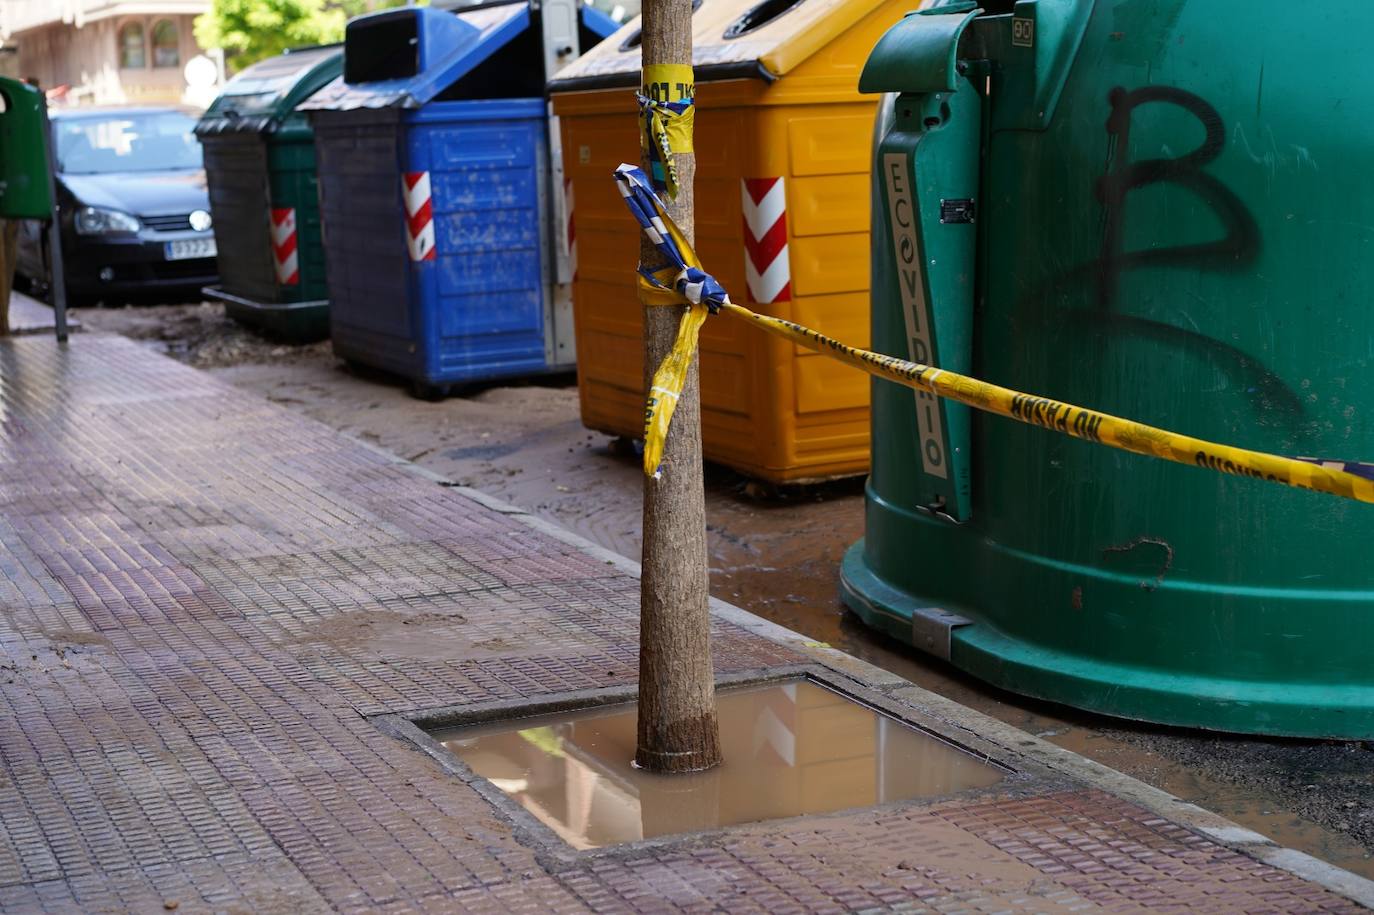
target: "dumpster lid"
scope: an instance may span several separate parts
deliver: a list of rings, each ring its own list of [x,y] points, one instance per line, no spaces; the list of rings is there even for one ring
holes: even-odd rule
[[[351,19],[346,28],[344,73],[302,105],[301,110],[344,110],[393,107],[416,108],[428,102],[531,26],[530,3],[519,1],[451,12],[425,7],[407,7],[373,13]]]
[[[304,100],[342,73],[343,48],[340,43],[292,50],[254,64],[233,77],[197,123],[195,132],[199,135],[233,132],[260,132],[272,130]]]
[[[867,15],[878,9],[885,0],[705,0],[693,9],[693,63],[698,83],[714,80],[751,77],[770,81],[786,75]],[[641,63],[640,33],[641,17],[636,17],[605,41],[559,72],[549,85],[551,92],[561,92],[638,85]]]
[[[908,14],[881,37],[866,62],[859,81],[859,91],[865,93],[904,92],[951,92],[957,90],[958,82],[956,59],[960,40],[966,28],[982,11],[973,3],[928,9]]]

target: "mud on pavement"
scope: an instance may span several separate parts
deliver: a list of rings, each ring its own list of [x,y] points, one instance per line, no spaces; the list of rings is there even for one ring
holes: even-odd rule
[[[763,488],[725,468],[706,467],[707,516],[713,595],[891,671],[923,686],[1209,809],[1286,844],[1368,877],[1374,877],[1374,745],[1364,742],[1282,740],[1227,736],[1124,723],[1006,694],[864,628],[846,613],[837,596],[837,566],[844,550],[863,533],[862,481],[855,479],[807,488]],[[409,459],[444,477],[514,503],[626,556],[639,558],[640,470],[634,446],[582,428],[575,382],[571,375],[469,390],[436,404],[412,399],[398,379],[347,368],[334,357],[327,342],[299,348],[264,340],[226,319],[217,305],[194,305],[81,310],[86,328],[122,333],[229,382]]]

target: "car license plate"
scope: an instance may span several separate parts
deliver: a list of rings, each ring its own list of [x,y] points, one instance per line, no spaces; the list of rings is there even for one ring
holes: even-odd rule
[[[216,257],[217,253],[216,241],[212,238],[205,239],[187,239],[165,242],[164,251],[166,260],[177,260]]]

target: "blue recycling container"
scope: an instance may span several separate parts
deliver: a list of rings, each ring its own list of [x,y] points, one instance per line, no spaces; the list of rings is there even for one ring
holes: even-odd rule
[[[346,28],[343,75],[302,105],[314,126],[334,352],[346,360],[405,376],[418,396],[444,396],[451,386],[570,369],[575,363],[570,294],[558,280],[556,217],[562,200],[561,157],[550,146],[549,114],[543,88],[551,73],[618,28],[614,20],[571,0],[534,4],[521,0],[457,13],[415,6],[353,18]]]

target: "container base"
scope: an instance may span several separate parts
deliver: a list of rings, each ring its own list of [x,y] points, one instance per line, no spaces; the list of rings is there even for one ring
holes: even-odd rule
[[[1374,739],[1374,686],[1238,680],[1099,661],[1005,635],[967,607],[950,607],[968,623],[949,627],[947,659],[959,668],[995,686],[1020,694],[1120,718],[1223,732],[1311,738]],[[841,599],[865,624],[910,645],[930,651],[932,602],[893,586],[870,568],[865,556],[865,543],[862,539],[847,550],[841,566]]]
[[[271,303],[259,302],[229,293],[220,287],[205,287],[201,291],[207,298],[222,302],[229,317],[237,322],[274,339],[293,344],[308,344],[328,339],[330,333],[329,300],[286,303]]]

